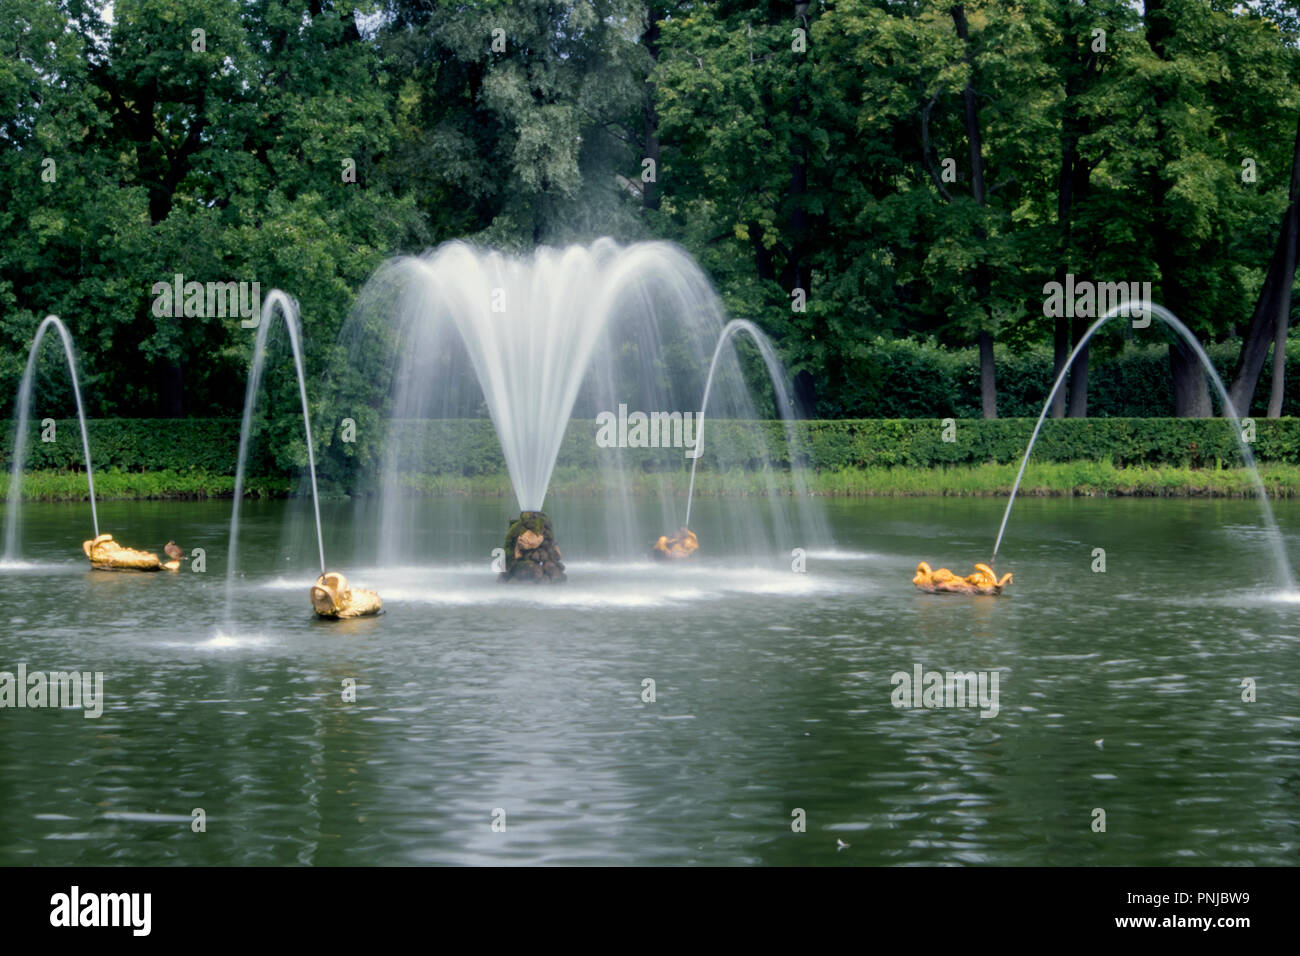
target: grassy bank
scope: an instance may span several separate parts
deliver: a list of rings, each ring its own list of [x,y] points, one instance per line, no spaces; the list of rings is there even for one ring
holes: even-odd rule
[[[1029,464],[1020,494],[1039,496],[1245,497],[1255,493],[1250,473],[1241,468],[1191,468],[1168,465],[1117,466],[1108,462],[1046,462]],[[807,474],[807,489],[816,495],[832,497],[947,496],[1004,496],[1009,494],[1018,466],[1011,463],[919,468],[893,467],[850,467]],[[96,474],[96,492],[99,499],[187,499],[228,498],[233,494],[234,478],[193,469],[144,472],[107,471]],[[506,474],[476,475],[408,475],[403,483],[408,493],[427,496],[510,497],[513,493]],[[789,472],[732,471],[699,473],[695,492],[702,496],[756,496],[770,492],[791,493],[793,485]],[[87,484],[83,473],[39,470],[24,476],[23,500],[61,501],[86,500]],[[551,495],[595,497],[611,493],[600,471],[561,466],[555,470],[550,488]],[[637,474],[629,478],[628,493],[634,495],[687,494],[687,472]],[[1300,469],[1288,464],[1262,465],[1260,474],[1271,497],[1300,497]],[[260,497],[288,495],[298,484],[288,478],[251,479],[247,494]],[[0,497],[8,495],[8,475],[0,476]]]
[[[1063,496],[1244,497],[1256,493],[1251,472],[1241,468],[1211,469],[1140,465],[1120,467],[1107,462],[1050,462],[1028,465],[1019,494],[1037,496]],[[812,484],[817,493],[829,496],[1008,496],[1018,471],[1018,465],[988,464],[914,470],[903,468],[854,468],[820,474]],[[1259,472],[1270,497],[1300,497],[1300,470],[1293,465],[1262,465]]]
[[[1256,493],[1251,473],[1242,468],[1200,469],[1171,466],[1116,466],[1108,462],[1048,462],[1028,465],[1019,494],[1045,496],[1247,497]],[[891,467],[851,467],[805,475],[806,488],[814,494],[828,497],[1009,496],[1019,466],[1013,463],[921,468]],[[774,488],[781,493],[791,493],[793,485],[789,472],[700,472],[696,482],[696,494],[708,497],[722,495],[743,496],[762,495]],[[412,494],[443,496],[507,496],[513,494],[507,476],[416,476],[410,476],[406,484]],[[602,475],[585,470],[557,468],[549,488],[552,495],[600,496],[609,493]],[[1300,470],[1293,465],[1261,465],[1260,473],[1270,497],[1300,497]],[[641,474],[630,479],[629,494],[658,495],[662,488],[684,497],[688,486],[688,475]]]
[[[194,499],[229,498],[233,496],[235,480],[233,476],[216,474],[200,469],[130,472],[118,470],[95,471],[96,498],[102,500],[127,499]],[[84,472],[39,470],[25,473],[22,485],[23,500],[58,501],[88,500],[88,482]],[[288,495],[293,483],[288,479],[256,478],[246,482],[247,495],[261,497]],[[0,474],[0,499],[9,495],[10,476]]]

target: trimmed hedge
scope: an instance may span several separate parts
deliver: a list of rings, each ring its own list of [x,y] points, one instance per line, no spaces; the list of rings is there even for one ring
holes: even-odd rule
[[[240,421],[231,419],[197,419],[89,419],[87,425],[92,462],[96,470],[116,468],[126,471],[144,471],[196,469],[219,475],[234,475],[237,460]],[[55,442],[42,442],[40,422],[33,418],[29,429],[26,468],[30,470],[85,470],[79,423],[76,419],[60,419],[55,422]],[[6,473],[12,468],[15,423],[10,422],[3,432],[3,444],[0,448],[0,463]]]
[[[955,419],[948,442],[942,419],[871,420],[806,421],[796,425],[800,462],[821,470],[887,466],[924,467],[1018,461],[1032,431],[1033,419]],[[1124,465],[1228,466],[1241,463],[1236,437],[1226,419],[1047,419],[1032,460],[1044,462],[1093,461]],[[234,475],[240,422],[228,419],[122,420],[89,421],[92,459],[97,469],[131,471],[200,470],[213,475]],[[499,474],[506,468],[490,420],[414,420],[394,423],[388,440],[403,453],[395,460],[400,469],[414,473],[471,476]],[[791,457],[782,422],[716,421],[707,424],[701,469],[788,467]],[[598,471],[606,466],[645,471],[690,469],[682,449],[607,449],[596,446],[596,422],[574,419],[566,431],[556,466]],[[83,470],[80,434],[75,419],[56,422],[56,443],[40,442],[40,425],[33,423],[26,468],[36,470]],[[321,478],[334,487],[361,488],[371,484],[356,462],[374,457],[357,455],[327,426],[317,435]],[[1300,463],[1300,419],[1255,419],[1254,455],[1262,462]],[[250,464],[250,476],[287,477],[306,460],[300,448],[271,450],[262,442]],[[0,467],[11,468],[12,428],[5,433]]]
[[[807,423],[811,448],[811,461],[819,468],[887,466],[927,467],[947,465],[1018,462],[1033,431],[1034,419],[978,420],[955,420],[952,431],[955,441],[945,442],[942,420],[867,420]],[[1097,461],[1117,465],[1173,465],[1199,467],[1240,464],[1241,458],[1236,433],[1229,421],[1222,419],[1046,419],[1031,460],[1042,462]],[[1259,461],[1290,463],[1300,462],[1300,419],[1256,419],[1252,452]]]
[[[978,354],[976,349],[953,350],[913,339],[877,338],[859,348],[853,355],[854,384],[845,387],[843,411],[863,413],[879,419],[930,417],[977,418],[981,416]],[[1128,345],[1119,355],[1107,356],[1093,348],[1089,367],[1088,411],[1089,417],[1170,418],[1174,411],[1171,377],[1167,345]],[[1036,418],[1053,383],[1051,349],[1039,347],[1015,354],[1000,346],[994,348],[999,416]],[[1289,349],[1282,415],[1300,416],[1300,340],[1293,340]],[[1224,382],[1229,384],[1241,344],[1234,341],[1207,344],[1206,351]],[[1272,369],[1267,363],[1258,381],[1251,414],[1263,417],[1266,412]]]

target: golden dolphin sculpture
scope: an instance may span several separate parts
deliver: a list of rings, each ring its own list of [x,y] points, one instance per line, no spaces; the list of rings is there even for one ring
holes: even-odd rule
[[[179,571],[180,563],[177,559],[163,563],[155,553],[124,547],[114,540],[112,535],[105,533],[83,543],[83,550],[95,570],[156,571],[164,569],[172,571]]]
[[[344,575],[336,572],[327,572],[321,574],[311,589],[310,595],[313,608],[318,616],[331,619],[347,619],[378,614],[382,609],[382,602],[378,594],[372,590],[349,587]]]
[[[974,573],[964,578],[956,575],[944,567],[933,571],[925,561],[918,564],[916,573],[912,579],[914,584],[918,589],[932,593],[958,593],[992,595],[1000,594],[1005,586],[1012,583],[1012,575],[1009,571],[999,580],[991,568],[984,564],[976,564]]]
[[[652,554],[657,560],[676,560],[690,557],[699,547],[698,539],[695,533],[684,527],[671,536],[661,536],[654,546]]]

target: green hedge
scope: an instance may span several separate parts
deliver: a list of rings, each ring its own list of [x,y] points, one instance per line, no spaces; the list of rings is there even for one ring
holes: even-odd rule
[[[821,471],[846,467],[923,466],[1018,462],[1032,432],[1034,419],[955,419],[949,443],[942,419],[810,421],[796,425],[796,459]],[[1242,460],[1234,430],[1226,419],[1100,419],[1046,420],[1033,457],[1038,461],[1104,461],[1119,466],[1137,464],[1200,467],[1237,464]],[[395,461],[400,470],[418,474],[475,476],[501,473],[506,468],[494,431],[486,420],[396,422],[388,440],[402,452]],[[792,452],[782,422],[716,421],[707,424],[702,470],[790,466]],[[574,420],[567,428],[556,466],[589,470],[618,467],[638,471],[685,470],[691,466],[682,449],[606,449],[595,445],[596,423]],[[1262,461],[1300,463],[1300,419],[1255,419],[1254,455]],[[364,487],[368,483],[357,471],[335,472],[325,463],[321,474],[345,487]],[[334,463],[326,446],[324,460]]]
[[[944,440],[943,420],[858,420],[807,423],[812,462],[821,469],[849,466],[925,466],[1016,462],[1021,458],[1035,422],[1029,419],[955,420],[952,443]],[[1108,462],[1115,465],[1173,465],[1199,467],[1238,464],[1241,460],[1236,434],[1230,422],[1223,419],[1103,419],[1045,420],[1032,460],[1047,462],[1089,461]],[[1300,462],[1300,419],[1256,419],[1252,450],[1257,460],[1279,463]]]
[[[981,416],[978,356],[976,349],[952,350],[918,340],[877,338],[865,344],[854,354],[854,385],[845,391],[845,409],[881,419],[931,417],[977,418]],[[1088,411],[1089,417],[1170,418],[1174,411],[1167,345],[1128,346],[1117,356],[1106,356],[1093,349],[1089,372]],[[1036,417],[1053,383],[1051,349],[1039,347],[1017,354],[997,346],[995,356],[999,416],[1006,418]],[[1294,339],[1289,347],[1283,410],[1284,416],[1300,416],[1300,339]],[[1238,341],[1208,344],[1206,351],[1225,383],[1230,383],[1240,347]],[[1251,413],[1262,417],[1266,412],[1272,366],[1266,365],[1257,385]]]
[[[182,470],[193,469],[220,475],[234,475],[238,449],[240,421],[228,419],[91,419],[87,424],[92,461],[97,470],[116,468],[126,471]],[[26,467],[32,470],[80,470],[85,467],[79,424],[75,419],[59,419],[55,423],[55,442],[42,442],[40,421],[32,420],[29,431]],[[14,422],[10,422],[3,432],[3,445],[0,449],[0,461],[6,473],[12,466]]]
[[[800,462],[824,471],[847,467],[905,466],[910,467],[1017,462],[1033,428],[1032,419],[956,419],[948,442],[942,419],[805,421],[797,426]],[[1035,462],[1096,461],[1118,465],[1168,465],[1210,467],[1241,462],[1235,435],[1227,420],[1100,418],[1046,421],[1034,457]],[[225,419],[93,420],[88,425],[95,468],[129,471],[196,470],[215,475],[234,475],[239,422]],[[487,419],[394,422],[388,441],[401,450],[396,465],[411,473],[470,476],[499,474],[506,469],[495,434]],[[707,425],[701,469],[787,467],[792,457],[781,422],[717,421]],[[560,467],[592,470],[613,467],[644,471],[689,469],[682,449],[606,449],[597,447],[595,421],[570,421],[557,462]],[[317,436],[320,476],[334,488],[368,488],[374,471],[365,474],[356,462],[375,459],[342,445],[336,429],[325,425]],[[33,422],[27,467],[33,470],[80,470],[84,465],[76,420],[56,422],[56,443],[40,442],[40,426]],[[1300,463],[1300,419],[1276,419],[1255,419],[1254,455],[1263,462]],[[250,465],[250,476],[285,477],[306,461],[300,442],[279,451],[262,441]],[[11,468],[12,431],[5,433],[0,467]]]

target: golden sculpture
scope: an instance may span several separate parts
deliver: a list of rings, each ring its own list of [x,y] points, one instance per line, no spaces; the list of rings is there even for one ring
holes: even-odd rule
[[[676,560],[688,558],[699,548],[699,542],[695,533],[684,527],[671,536],[661,536],[654,546],[653,555],[657,560]]]
[[[164,547],[164,552],[171,560],[163,565],[170,570],[179,570],[180,562],[184,556],[184,552],[174,541],[170,540]]]
[[[164,569],[178,572],[180,564],[178,560],[172,560],[164,563],[152,552],[138,550],[125,547],[114,541],[112,535],[104,533],[91,540],[83,542],[83,550],[90,562],[93,569],[116,571],[156,571]]]
[[[529,530],[523,530],[519,534],[516,540],[514,551],[514,558],[521,558],[525,552],[531,552],[541,547],[544,542],[544,536],[540,533]]]
[[[976,564],[974,573],[964,578],[958,576],[944,567],[933,571],[925,561],[918,564],[916,573],[912,580],[918,589],[932,593],[958,593],[992,595],[1000,594],[1005,586],[1012,583],[1012,575],[1009,571],[999,580],[993,570],[986,564]]]
[[[378,614],[382,609],[382,602],[376,591],[359,588],[349,588],[345,576],[336,572],[327,572],[321,574],[311,589],[311,602],[317,616],[332,619],[347,619]]]

